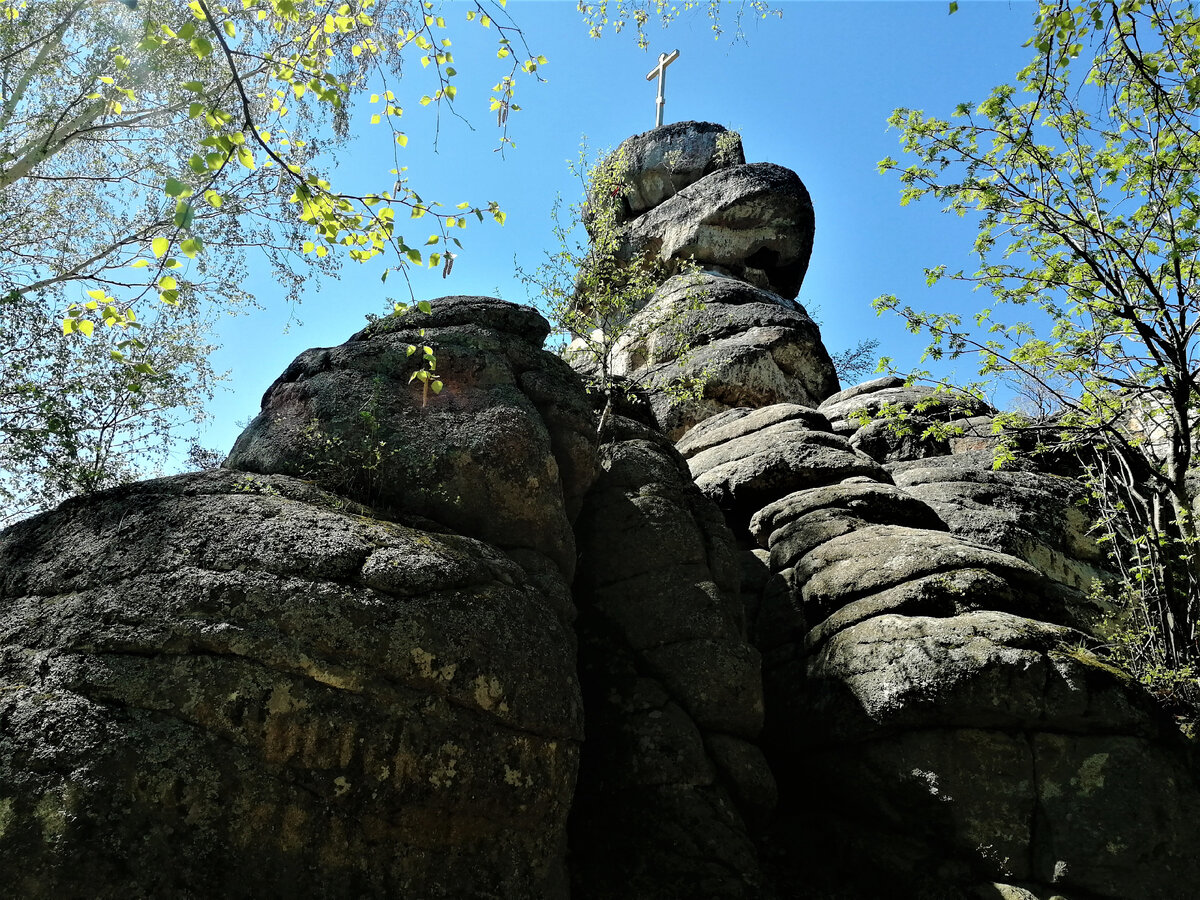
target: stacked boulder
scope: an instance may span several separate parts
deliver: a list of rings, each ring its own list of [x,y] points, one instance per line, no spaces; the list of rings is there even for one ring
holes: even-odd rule
[[[1111,579],[1102,549],[1091,532],[1092,521],[1087,514],[1090,493],[1082,483],[1041,471],[1027,458],[1018,458],[995,470],[992,450],[967,450],[950,455],[895,462],[886,466],[898,486],[931,506],[954,534],[1025,560],[1062,588],[1074,592],[1073,607],[1085,616],[1077,623],[1088,629],[1095,625],[1088,593],[1097,583]]]
[[[681,123],[652,130],[623,142],[614,155],[626,163],[628,186],[620,213],[624,258],[650,260],[667,273],[676,272],[626,324],[610,361],[613,373],[633,381],[646,391],[658,427],[674,440],[703,418],[731,408],[789,402],[814,406],[838,389],[837,377],[817,327],[802,306],[795,302],[811,253],[814,230],[813,205],[796,173],[772,164],[745,164],[739,136],[711,123]]]
[[[779,369],[779,381],[793,381],[792,394],[745,391],[676,419],[660,416],[700,487],[725,513],[756,593],[746,598],[750,631],[764,660],[765,752],[781,789],[775,829],[761,842],[785,896],[799,895],[800,880],[838,896],[1172,897],[1200,873],[1192,847],[1200,832],[1188,813],[1200,798],[1182,738],[1172,722],[1138,686],[1094,655],[1087,584],[1102,573],[1073,482],[1041,472],[992,472],[992,409],[968,396],[912,387],[890,377],[836,393]],[[668,221],[666,202],[631,228],[632,247],[678,260],[694,252],[701,229]],[[721,260],[724,297],[767,287],[793,297],[800,283]],[[665,328],[628,349],[629,370],[671,353],[681,340]],[[746,236],[782,227],[776,207],[747,203],[735,220]],[[702,179],[673,198],[679,219],[698,207]],[[715,209],[727,209],[728,176],[709,176]],[[807,241],[812,222],[796,220],[792,237]],[[797,194],[778,177],[780,203]],[[930,437],[937,422],[955,436]],[[684,293],[684,286],[669,283],[663,293]]]
[[[634,317],[614,349],[612,371],[637,383],[647,394],[659,428],[676,440],[699,421],[728,409],[788,402],[814,406],[838,387],[832,362],[820,339],[819,329],[800,304],[732,277],[708,272],[672,276]]]
[[[987,449],[994,446],[993,425],[995,409],[966,392],[939,390],[923,385],[910,385],[897,376],[885,376],[838,392],[825,398],[817,407],[828,419],[834,432],[848,437],[852,444],[884,462],[946,455],[972,449]]]

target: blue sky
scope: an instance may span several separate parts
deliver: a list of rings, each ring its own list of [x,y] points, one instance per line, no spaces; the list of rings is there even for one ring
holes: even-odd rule
[[[572,203],[581,190],[566,168],[585,134],[593,149],[605,149],[654,125],[655,86],[644,78],[662,51],[681,50],[668,75],[666,121],[714,121],[740,130],[748,161],[770,161],[796,170],[812,195],[817,225],[812,261],[799,298],[820,319],[826,345],[834,352],[874,336],[901,367],[916,366],[922,345],[893,318],[874,316],[871,299],[888,292],[921,308],[967,311],[984,303],[960,285],[925,287],[923,267],[946,263],[953,268],[970,266],[971,224],[923,203],[901,209],[897,180],[876,172],[879,159],[899,153],[898,134],[885,125],[892,110],[900,105],[948,116],[956,103],[981,101],[996,84],[1008,82],[1032,54],[1022,45],[1032,28],[1033,3],[965,0],[953,16],[944,2],[832,2],[801,0],[778,3],[784,17],[749,25],[745,44],[714,39],[703,11],[689,14],[665,31],[653,28],[649,50],[639,51],[630,32],[590,39],[572,0],[510,0],[508,7],[534,53],[546,55],[545,84],[522,79],[509,132],[517,147],[498,154],[495,115],[487,110],[490,88],[506,70],[495,58],[495,32],[465,21],[466,2],[446,2],[437,11],[447,19],[458,71],[458,109],[475,130],[444,114],[437,150],[433,147],[433,112],[415,102],[428,88],[416,63],[396,91],[410,143],[401,152],[416,191],[444,203],[497,201],[508,215],[505,226],[474,223],[457,237],[465,243],[448,280],[436,270],[412,273],[417,300],[452,294],[485,294],[530,303],[513,262],[532,270],[551,243],[550,212],[557,193]],[[385,263],[345,264],[340,280],[313,286],[299,308],[282,305],[283,290],[265,277],[249,285],[266,309],[221,321],[215,366],[231,374],[201,441],[212,449],[228,450],[244,422],[255,414],[263,391],[297,354],[308,347],[338,344],[363,325],[365,314],[384,312],[389,295],[408,300],[402,278],[378,279]],[[393,152],[389,134],[368,124],[363,115],[351,146],[337,159],[334,182],[369,190],[390,186]],[[412,245],[423,243],[431,228],[421,220],[404,233]]]

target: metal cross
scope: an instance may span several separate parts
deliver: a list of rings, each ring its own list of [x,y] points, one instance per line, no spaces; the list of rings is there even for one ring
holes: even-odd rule
[[[646,76],[647,81],[653,80],[657,75],[658,81],[658,88],[656,118],[656,128],[663,125],[663,111],[665,103],[664,95],[666,72],[667,67],[678,58],[680,50],[676,49],[669,54],[665,53],[660,54],[658,64]]]

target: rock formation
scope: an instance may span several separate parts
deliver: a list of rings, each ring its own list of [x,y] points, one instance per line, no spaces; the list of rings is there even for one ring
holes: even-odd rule
[[[15,897],[566,897],[566,830],[584,729],[568,585],[576,558],[569,522],[592,478],[591,417],[581,386],[556,358],[538,349],[547,329],[537,314],[491,300],[449,298],[416,323],[439,348],[439,364],[453,384],[425,409],[407,381],[406,330],[368,329],[340,347],[303,353],[266,394],[263,413],[238,441],[228,469],[162,479],[84,499],[8,529],[0,540],[0,791],[0,895]]]
[[[665,280],[611,361],[650,401],[600,422],[580,377],[541,346],[549,327],[536,311],[481,297],[454,297],[371,325],[340,346],[303,352],[272,386],[221,470],[163,478],[72,501],[0,535],[0,897],[663,898],[1179,898],[1195,893],[1200,783],[1175,723],[1127,676],[1096,657],[1090,583],[1107,575],[1074,482],[1030,465],[992,470],[990,407],[881,379],[842,391],[815,324],[795,301],[814,237],[811,203],[797,175],[772,164],[745,164],[741,145],[716,126],[683,122],[627,141],[630,187],[621,215],[629,252],[700,268]],[[406,349],[420,337],[435,347],[446,390],[427,397],[407,383],[418,361]],[[704,390],[682,400],[671,385],[699,380]],[[924,436],[936,421],[959,426],[950,438]],[[905,428],[872,417],[896,409]]]
[[[800,304],[731,277],[710,272],[674,276],[663,284],[643,309],[636,313],[613,351],[612,372],[633,379],[647,390],[658,427],[675,440],[699,421],[730,408],[790,403],[814,406],[837,389],[837,375],[814,322]],[[701,393],[669,390],[671,385],[699,384]]]

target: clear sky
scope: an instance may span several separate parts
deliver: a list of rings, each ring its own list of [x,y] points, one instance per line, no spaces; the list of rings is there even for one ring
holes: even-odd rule
[[[437,150],[433,145],[433,113],[415,102],[427,89],[419,64],[411,65],[397,93],[410,143],[400,153],[421,196],[446,203],[498,201],[507,214],[506,226],[474,223],[457,237],[465,243],[448,280],[429,270],[412,276],[417,300],[452,294],[485,294],[519,302],[531,302],[514,271],[514,260],[532,270],[551,243],[550,213],[556,194],[573,203],[581,190],[566,168],[585,134],[593,149],[613,148],[624,138],[654,127],[655,86],[644,78],[662,51],[682,51],[668,72],[665,121],[708,120],[740,130],[748,162],[770,161],[796,170],[812,195],[817,223],[812,261],[799,298],[815,314],[832,353],[874,336],[902,368],[916,366],[922,344],[892,318],[876,318],[870,300],[887,292],[921,308],[968,310],[983,303],[960,285],[925,286],[923,268],[942,263],[965,268],[974,232],[970,222],[939,213],[935,205],[899,206],[897,179],[876,172],[876,162],[888,155],[899,156],[898,133],[885,124],[891,111],[901,105],[947,116],[957,102],[980,102],[994,85],[1011,81],[1033,52],[1022,45],[1032,29],[1033,3],[967,0],[950,16],[946,2],[836,2],[797,0],[777,3],[784,17],[749,25],[745,44],[714,39],[702,10],[651,34],[651,48],[640,52],[630,32],[590,39],[572,0],[510,0],[508,7],[534,53],[546,55],[545,84],[522,79],[509,129],[517,148],[498,154],[495,114],[487,111],[490,89],[505,70],[495,57],[495,32],[464,21],[468,4],[451,0],[437,7],[448,23],[458,72],[458,109],[475,130],[444,114]],[[365,314],[384,312],[389,295],[408,300],[403,280],[394,274],[380,284],[382,264],[345,264],[340,280],[314,286],[296,310],[281,304],[283,290],[266,277],[249,285],[266,309],[220,322],[216,367],[231,374],[214,405],[214,420],[200,438],[204,445],[227,452],[243,423],[257,412],[262,392],[304,348],[338,344],[363,325]],[[389,186],[393,155],[390,136],[361,117],[354,144],[338,158],[335,182],[374,191]],[[415,247],[430,234],[427,220],[399,228]]]

